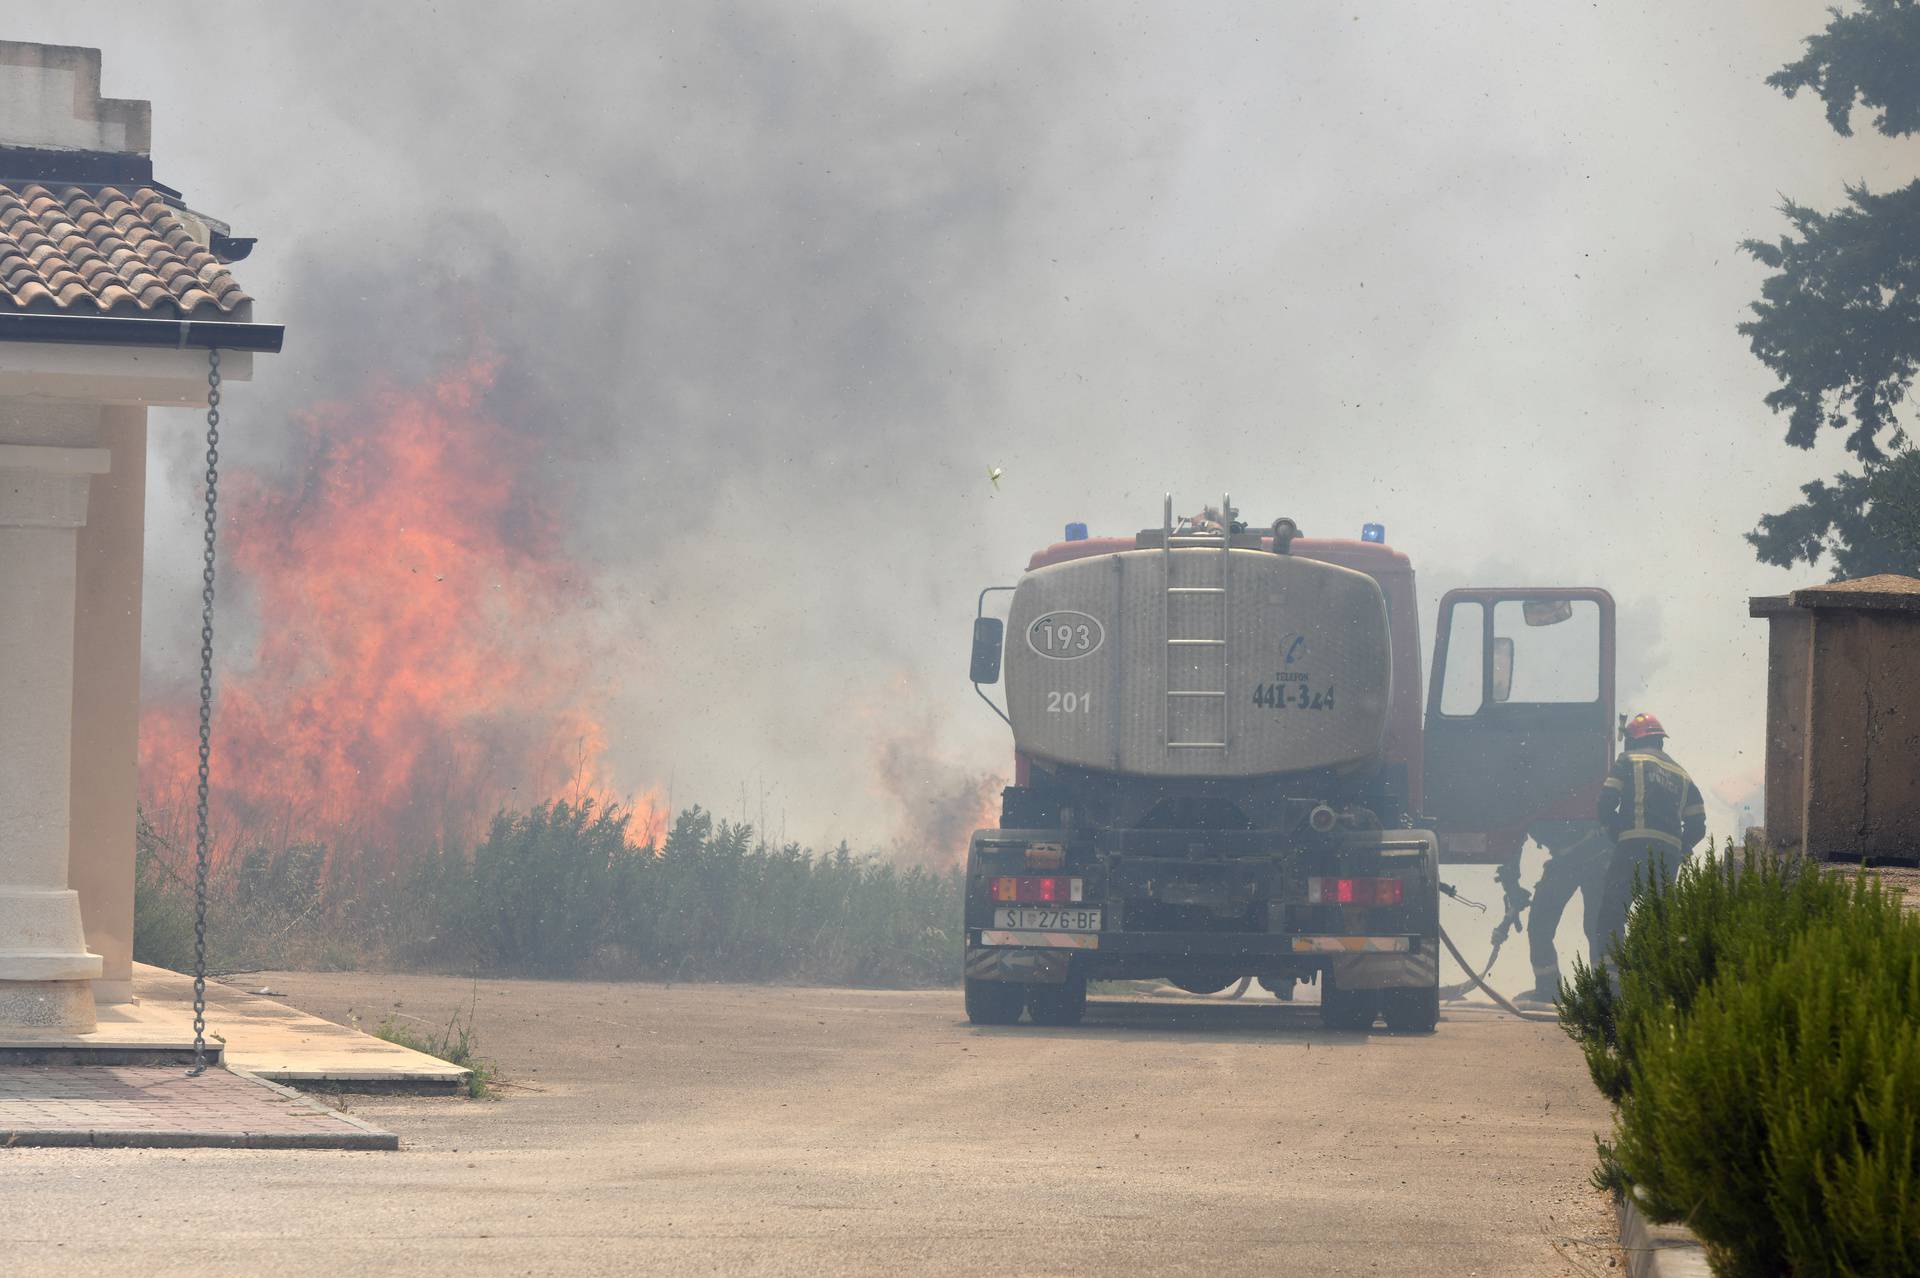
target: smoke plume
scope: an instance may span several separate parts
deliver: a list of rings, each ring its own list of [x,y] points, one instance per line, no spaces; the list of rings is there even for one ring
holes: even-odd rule
[[[416,396],[486,357],[482,443],[527,519],[497,549],[573,576],[558,612],[592,637],[571,693],[531,714],[558,740],[578,713],[602,731],[596,778],[621,792],[670,783],[681,800],[725,800],[751,775],[779,781],[792,831],[807,840],[928,846],[978,778],[1009,769],[1007,734],[965,685],[967,631],[979,587],[1005,583],[1069,519],[1121,533],[1156,521],[1163,490],[1189,509],[1227,489],[1252,518],[1289,514],[1321,536],[1381,521],[1430,583],[1466,580],[1475,565],[1512,564],[1524,582],[1599,584],[1660,620],[1621,627],[1662,647],[1645,689],[1705,786],[1741,772],[1759,735],[1764,639],[1743,601],[1798,582],[1755,563],[1739,534],[1836,459],[1785,450],[1760,401],[1772,384],[1733,331],[1761,276],[1734,245],[1776,233],[1779,194],[1827,206],[1848,177],[1911,176],[1893,148],[1834,139],[1814,103],[1786,101],[1762,83],[1824,19],[1818,0],[1727,17],[1700,6],[1181,5],[627,5],[604,0],[556,6],[200,5],[103,21],[94,5],[15,14],[21,37],[104,46],[108,93],[154,100],[157,175],[261,244],[238,272],[289,342],[229,394],[233,464],[292,502],[331,456],[302,424],[320,403],[377,406],[385,386]],[[148,682],[163,695],[196,661],[193,417],[158,415],[150,548]],[[275,630],[314,625],[255,579],[222,624],[228,688],[274,660]],[[254,522],[231,527],[230,562],[269,570],[273,533]],[[902,669],[930,699],[937,749],[920,750],[924,709],[887,706],[884,691]],[[258,758],[246,763],[293,796],[307,783]],[[517,784],[569,785],[573,770],[552,763]]]

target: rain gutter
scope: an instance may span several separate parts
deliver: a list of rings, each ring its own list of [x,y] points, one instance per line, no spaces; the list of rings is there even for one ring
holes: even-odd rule
[[[38,313],[0,312],[0,341],[185,349],[210,349],[279,353],[282,348],[285,326],[244,322],[102,316],[81,316]]]

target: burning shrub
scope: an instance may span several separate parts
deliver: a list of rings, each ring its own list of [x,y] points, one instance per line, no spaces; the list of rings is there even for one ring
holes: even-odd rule
[[[135,925],[133,939],[134,960],[178,971],[190,970],[194,957],[194,910],[191,884],[180,878],[170,861],[164,858],[144,817],[137,826],[135,869]]]
[[[321,867],[330,860],[326,847],[306,842],[280,846],[251,841],[209,880],[207,946],[210,971],[239,971],[272,967],[337,970],[361,966],[382,949],[384,894],[360,892],[348,881],[322,878]],[[136,828],[134,959],[177,971],[192,966],[194,920],[191,837],[167,824],[155,824],[143,810]]]
[[[282,468],[228,470],[222,516],[240,534],[222,542],[223,595],[257,620],[222,633],[252,637],[220,662],[215,819],[232,847],[242,830],[286,831],[295,837],[357,843],[362,856],[464,844],[485,836],[488,815],[512,794],[579,794],[606,790],[599,762],[606,735],[595,711],[610,681],[599,648],[593,573],[570,555],[554,501],[538,485],[540,437],[504,421],[491,396],[499,363],[483,356],[420,385],[377,384],[352,401],[318,403],[295,417]],[[149,681],[140,732],[142,791],[149,804],[189,794],[196,761],[194,689],[162,674]]]

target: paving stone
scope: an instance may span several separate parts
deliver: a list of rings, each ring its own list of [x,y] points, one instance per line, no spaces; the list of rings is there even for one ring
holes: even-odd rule
[[[175,1066],[131,1065],[43,1066],[0,1065],[0,1145],[394,1149],[398,1142],[395,1136],[279,1085],[243,1073],[214,1068],[196,1077]]]

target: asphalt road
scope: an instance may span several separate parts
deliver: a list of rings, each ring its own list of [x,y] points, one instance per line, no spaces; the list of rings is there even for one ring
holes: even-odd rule
[[[365,1273],[1146,1274],[1616,1274],[1609,1207],[1584,1182],[1606,1111],[1557,1027],[1456,1008],[1431,1038],[1323,1032],[1310,1005],[1097,999],[1077,1030],[975,1029],[965,1024],[958,993],[481,981],[387,975],[278,973],[258,978],[320,1016],[373,1024],[390,1010],[433,1024],[475,999],[480,1043],[511,1082],[498,1101],[352,1097],[351,1110],[402,1135],[402,1153],[0,1150],[0,1272],[7,1274],[274,1275]]]

